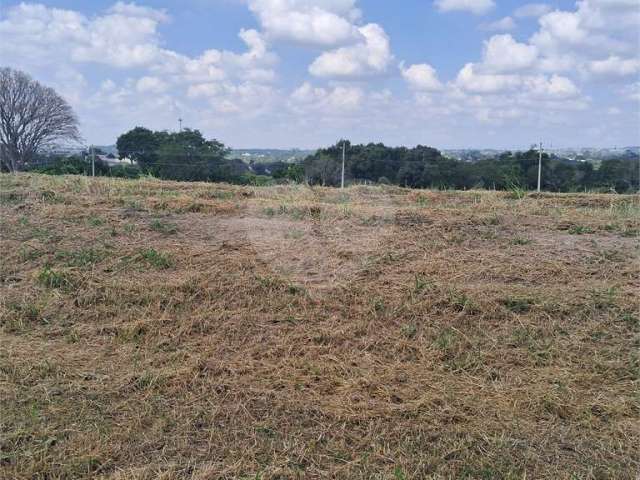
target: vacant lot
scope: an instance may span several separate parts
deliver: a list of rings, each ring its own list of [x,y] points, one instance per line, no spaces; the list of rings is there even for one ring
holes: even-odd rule
[[[19,175],[1,175],[0,339],[0,478],[216,479],[221,478],[490,479],[634,479],[640,462],[638,242],[640,208],[637,197],[581,194],[526,196],[517,193],[412,191],[393,187],[352,187],[344,191],[300,186],[257,188],[222,185]]]

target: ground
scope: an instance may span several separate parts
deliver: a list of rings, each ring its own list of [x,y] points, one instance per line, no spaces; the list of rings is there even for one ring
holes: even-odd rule
[[[213,184],[18,174],[1,176],[0,360],[0,478],[13,479],[239,479],[332,478],[377,479],[634,479],[640,464],[638,242],[640,207],[638,196],[474,191],[422,191],[390,187],[310,188],[305,186],[247,187]]]

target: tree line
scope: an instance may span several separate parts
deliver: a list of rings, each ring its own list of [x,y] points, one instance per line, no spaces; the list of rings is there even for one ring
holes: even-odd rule
[[[345,175],[347,183],[390,184],[412,188],[463,189],[480,188],[502,190],[514,189],[535,190],[537,183],[539,153],[535,150],[504,152],[494,157],[471,162],[449,158],[435,148],[419,145],[413,148],[401,147],[390,147],[380,144],[356,145],[344,140],[318,151],[298,162],[245,162],[240,159],[229,158],[227,146],[216,140],[206,140],[199,130],[186,129],[180,132],[152,131],[138,126],[118,138],[117,147],[120,157],[133,160],[133,165],[110,166],[96,162],[95,174],[134,178],[144,174],[163,179],[183,181],[205,181],[260,185],[288,182],[337,187],[341,183],[342,145],[345,144]],[[583,161],[574,161],[543,153],[542,158],[542,190],[555,192],[592,191],[627,193],[640,191],[640,160],[637,154],[628,153],[615,158],[601,160],[599,164]],[[89,174],[91,166],[84,156],[66,157],[38,170],[46,173],[71,174]]]
[[[303,160],[294,162],[246,163],[229,155],[230,151],[223,143],[215,139],[206,139],[199,130],[187,128],[178,132],[158,131],[137,127],[119,136],[116,143],[119,157],[132,159],[133,163],[113,166],[97,161],[91,168],[86,155],[64,156],[40,166],[38,160],[48,148],[61,142],[81,142],[77,117],[67,102],[52,89],[40,84],[25,73],[8,68],[0,68],[0,171],[13,171],[35,167],[44,173],[70,174],[94,174],[130,177],[146,174],[165,179],[188,181],[221,181],[261,185],[276,182],[304,182],[314,185],[338,186],[341,180],[343,147],[346,154],[345,176],[348,183],[368,183],[391,184],[414,188],[489,189],[534,189],[537,183],[538,155],[537,151],[509,152],[471,162],[448,158],[435,148],[419,145],[413,148],[386,146],[380,143],[352,144],[345,140],[317,151]],[[598,165],[543,154],[542,189],[549,191],[569,191],[592,190],[624,192],[640,191],[640,161],[637,153],[627,152],[616,158],[604,159]]]
[[[353,145],[345,140],[346,160],[345,175],[350,182],[388,183],[413,188],[469,189],[478,188],[505,190],[515,187],[530,190],[537,188],[538,160],[540,155],[535,150],[502,153],[494,157],[472,162],[467,162],[447,157],[436,149],[420,145],[413,148],[401,147],[389,147],[382,144]],[[592,190],[624,192],[637,192],[640,188],[640,160],[637,154],[627,153],[617,158],[604,160],[596,167],[593,163],[574,161],[542,153],[542,189],[547,191],[562,192]],[[306,158],[303,163],[306,181],[312,184],[340,186],[343,140],[334,145],[320,150]]]

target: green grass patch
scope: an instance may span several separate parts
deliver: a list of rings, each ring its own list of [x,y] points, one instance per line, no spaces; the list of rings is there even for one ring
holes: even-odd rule
[[[173,224],[174,223],[165,222],[160,219],[154,219],[150,224],[150,229],[157,232],[167,235],[176,234],[178,230],[177,225]]]
[[[515,313],[524,313],[528,312],[531,308],[533,302],[530,298],[514,297],[508,297],[502,300],[503,305],[509,310]]]
[[[90,216],[87,220],[87,224],[90,226],[94,227],[98,227],[103,225],[107,222],[105,220],[99,217],[95,216]]]
[[[140,251],[140,257],[148,264],[156,268],[161,269],[167,269],[173,266],[173,262],[169,254],[155,250],[154,248],[148,248]]]
[[[520,237],[515,237],[510,241],[511,245],[520,246],[527,245],[532,243],[532,240],[528,238]]]
[[[570,234],[575,235],[590,234],[595,233],[594,229],[590,227],[581,225],[572,225],[572,226],[568,228],[567,232]]]
[[[71,276],[66,272],[55,270],[48,266],[45,266],[38,274],[37,279],[40,284],[48,288],[57,289],[69,290],[73,288],[73,282]]]
[[[84,248],[76,251],[60,251],[55,254],[55,258],[64,262],[66,266],[73,267],[83,267],[95,264],[102,260],[105,256],[105,252],[92,248]]]

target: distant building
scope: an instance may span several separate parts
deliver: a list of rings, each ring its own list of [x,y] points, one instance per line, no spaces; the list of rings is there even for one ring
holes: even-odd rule
[[[120,159],[112,155],[96,155],[96,159],[106,164],[111,167],[121,165],[133,165],[135,162],[131,159],[127,157]]]

